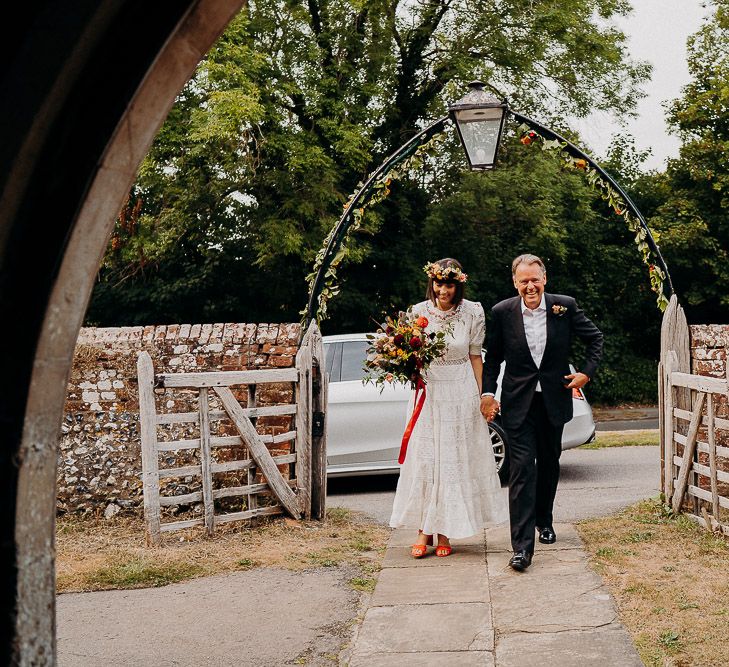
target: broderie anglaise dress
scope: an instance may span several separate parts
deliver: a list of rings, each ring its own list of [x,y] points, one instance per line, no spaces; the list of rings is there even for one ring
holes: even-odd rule
[[[423,409],[410,439],[406,459],[401,469],[389,526],[418,528],[427,534],[439,533],[452,538],[468,537],[477,533],[487,524],[505,521],[509,515],[497,472],[487,423],[479,411],[480,397],[469,354],[480,354],[485,331],[484,311],[480,303],[465,300],[449,311],[441,311],[428,300],[413,306],[413,314],[428,318],[427,333],[440,330],[452,323],[454,336],[447,336],[447,350],[444,357],[432,363],[424,375],[427,393]]]

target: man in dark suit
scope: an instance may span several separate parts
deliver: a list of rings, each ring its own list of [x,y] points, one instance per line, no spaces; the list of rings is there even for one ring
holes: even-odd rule
[[[494,396],[501,363],[506,362],[501,391],[502,423],[508,437],[509,477],[509,501],[512,548],[514,552],[509,564],[514,570],[523,571],[531,564],[537,528],[540,542],[549,544],[556,542],[552,514],[559,475],[559,462],[564,424],[573,417],[572,389],[584,386],[595,374],[602,352],[603,335],[585,315],[573,297],[544,293],[547,277],[543,261],[534,255],[527,254],[518,256],[512,263],[513,281],[519,295],[496,304],[492,309],[483,374],[481,412],[489,420],[493,419],[500,407]],[[584,341],[586,348],[585,360],[579,372],[570,373],[569,362],[571,343],[575,336]]]

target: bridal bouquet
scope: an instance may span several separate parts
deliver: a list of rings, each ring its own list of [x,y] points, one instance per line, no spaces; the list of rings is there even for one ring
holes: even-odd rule
[[[450,327],[437,332],[425,333],[428,322],[427,317],[417,317],[409,310],[405,312],[400,311],[396,317],[389,317],[381,324],[376,333],[368,336],[370,343],[364,365],[365,372],[363,382],[373,382],[382,388],[385,382],[393,382],[410,383],[415,392],[412,414],[407,425],[403,436],[398,460],[400,464],[404,463],[410,438],[416,423],[423,408],[426,396],[425,381],[421,375],[434,360],[443,356],[446,351],[446,336],[453,332]]]
[[[404,384],[410,382],[413,389],[424,383],[422,372],[426,370],[432,361],[444,355],[446,350],[446,337],[451,330],[427,333],[425,331],[429,321],[423,316],[417,317],[409,310],[386,318],[375,334],[368,335],[369,345],[364,366],[365,371],[364,382],[371,382],[383,388],[385,382],[399,382]]]

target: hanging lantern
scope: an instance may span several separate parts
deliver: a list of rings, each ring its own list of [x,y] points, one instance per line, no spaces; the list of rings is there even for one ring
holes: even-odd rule
[[[484,90],[484,84],[478,80],[469,84],[470,91],[457,102],[449,106],[449,113],[455,124],[471,169],[476,171],[493,169],[501,137],[505,117],[508,111],[508,103],[501,101],[492,94]]]

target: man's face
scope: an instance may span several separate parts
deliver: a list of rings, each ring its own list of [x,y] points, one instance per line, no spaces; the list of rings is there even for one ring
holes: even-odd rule
[[[517,266],[516,271],[513,277],[515,287],[522,298],[527,308],[533,309],[537,308],[541,300],[546,282],[546,275],[538,264],[528,264],[522,263]]]

